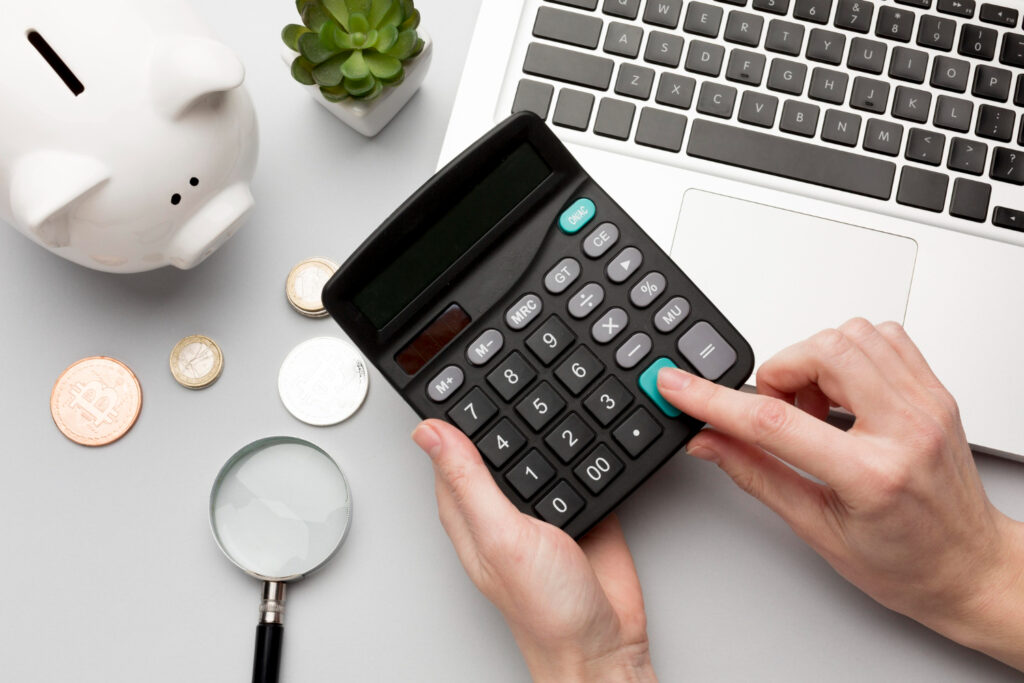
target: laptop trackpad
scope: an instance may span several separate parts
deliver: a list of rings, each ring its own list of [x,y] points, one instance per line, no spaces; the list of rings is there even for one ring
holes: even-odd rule
[[[903,323],[917,252],[917,242],[905,237],[698,190],[686,191],[672,246],[671,257],[712,300],[752,344],[759,365],[780,350],[819,331],[860,315],[875,323],[891,319]]]

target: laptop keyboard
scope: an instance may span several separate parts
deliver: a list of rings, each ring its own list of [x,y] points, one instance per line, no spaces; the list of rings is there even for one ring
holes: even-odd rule
[[[676,154],[680,165],[691,167],[700,159],[870,198],[857,206],[882,209],[880,200],[910,208],[917,217],[949,228],[982,223],[1024,233],[1024,29],[1018,8],[969,0],[714,0],[545,0],[536,11],[512,111],[531,110],[557,126],[613,140]]]

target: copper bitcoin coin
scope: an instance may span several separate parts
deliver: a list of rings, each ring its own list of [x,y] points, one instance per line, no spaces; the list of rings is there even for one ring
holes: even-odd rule
[[[51,395],[50,408],[55,424],[66,437],[78,444],[91,447],[110,444],[125,435],[134,425],[138,418],[142,403],[141,387],[135,374],[122,362],[106,357],[90,357],[78,361],[67,368],[56,382]]]

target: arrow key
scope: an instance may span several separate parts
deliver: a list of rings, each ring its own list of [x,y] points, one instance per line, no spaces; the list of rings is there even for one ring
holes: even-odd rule
[[[957,137],[953,137],[951,144],[949,157],[947,165],[950,169],[974,175],[982,175],[985,170],[987,151],[987,144]]]
[[[1024,211],[1017,210],[1004,207],[996,207],[993,216],[993,223],[998,226],[1018,231],[1024,231]]]
[[[620,252],[607,264],[606,273],[609,279],[615,283],[621,283],[628,279],[638,270],[643,261],[643,255],[636,247],[627,247]]]

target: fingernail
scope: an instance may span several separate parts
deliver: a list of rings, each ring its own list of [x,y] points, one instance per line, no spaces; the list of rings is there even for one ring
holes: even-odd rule
[[[703,445],[695,445],[691,447],[688,445],[685,450],[687,454],[696,458],[707,461],[716,461],[716,453],[709,448]]]
[[[657,379],[658,388],[670,391],[681,391],[686,389],[691,383],[693,378],[690,374],[675,368],[664,368],[659,371]]]
[[[412,438],[417,445],[433,459],[439,452],[441,444],[440,438],[435,429],[425,423],[421,423],[412,434]]]

